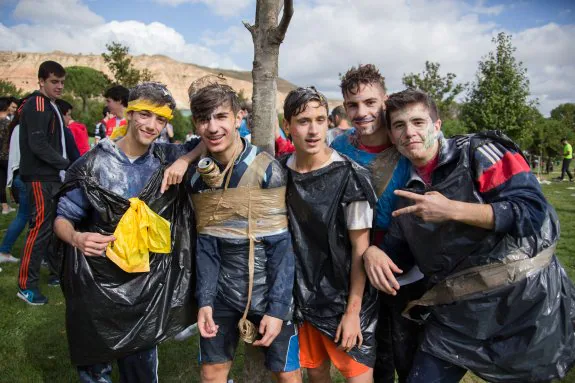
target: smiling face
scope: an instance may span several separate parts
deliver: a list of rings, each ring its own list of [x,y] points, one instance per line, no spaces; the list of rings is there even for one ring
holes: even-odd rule
[[[55,100],[61,98],[62,94],[64,88],[65,76],[59,77],[50,72],[49,78],[45,79],[40,78],[39,80],[40,90],[43,94],[52,100]]]
[[[360,135],[370,136],[379,129],[382,125],[380,121],[381,116],[381,112],[385,107],[385,102],[387,96],[379,84],[360,84],[355,94],[349,92],[345,92],[344,97],[344,104],[345,110],[354,127],[355,127]]]
[[[237,131],[241,122],[242,117],[241,112],[235,114],[228,102],[217,107],[206,120],[193,120],[196,127],[196,132],[201,138],[206,147],[210,153],[219,155],[216,157],[227,157],[228,152],[233,151],[235,142],[238,138]]]
[[[304,111],[291,117],[289,122],[284,119],[284,129],[288,130],[291,136],[298,155],[314,155],[323,151],[327,145],[325,140],[328,128],[328,116],[326,106],[317,101],[310,101],[306,106]]]
[[[405,108],[390,113],[390,136],[393,143],[401,154],[408,158],[415,166],[423,166],[433,159],[439,150],[438,135],[441,128],[441,120],[438,119],[433,123],[428,107],[421,103],[408,104]]]
[[[167,119],[161,116],[157,116],[156,114],[146,110],[141,111],[133,111],[128,113],[128,117],[129,121],[127,134],[139,145],[149,147],[158,136],[167,123]]]

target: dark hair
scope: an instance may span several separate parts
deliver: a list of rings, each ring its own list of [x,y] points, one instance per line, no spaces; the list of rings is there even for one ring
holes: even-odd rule
[[[305,88],[301,87],[289,92],[284,102],[284,120],[290,123],[292,117],[297,115],[305,111],[309,102],[317,102],[326,109],[326,114],[329,114],[328,107],[328,103],[326,97],[314,87],[313,86]]]
[[[172,110],[176,108],[176,103],[173,97],[165,85],[158,82],[145,82],[137,85],[130,89],[129,94],[129,101],[144,99],[149,101],[154,104],[159,106],[166,105]]]
[[[436,122],[439,118],[438,110],[435,101],[426,93],[418,89],[406,89],[406,90],[392,94],[385,102],[386,108],[385,112],[386,126],[391,129],[391,113],[395,112],[413,104],[423,104],[429,111],[432,122]]]
[[[10,138],[14,129],[19,123],[21,112],[24,104],[28,99],[31,95],[32,94],[28,94],[20,100],[16,99],[16,103],[18,104],[18,107],[8,127],[10,134]]]
[[[357,68],[353,67],[346,72],[344,76],[341,77],[340,89],[342,90],[342,94],[345,98],[346,93],[353,94],[358,94],[361,85],[371,85],[375,84],[379,85],[384,93],[386,93],[385,79],[374,64],[370,64],[360,65]]]
[[[51,73],[58,77],[65,77],[66,73],[65,69],[58,63],[54,61],[44,61],[40,66],[38,72],[38,78],[45,80],[49,78]]]
[[[109,108],[106,106],[104,106],[102,112],[103,117],[107,117],[106,116],[109,112]]]
[[[11,96],[8,97],[9,102],[9,106],[12,103],[14,103],[18,105],[19,103],[19,102],[18,98]]]
[[[347,119],[347,114],[346,114],[344,106],[340,105],[333,109],[331,115],[333,119],[333,122],[336,123],[336,117],[340,119],[338,120],[341,121]]]
[[[56,99],[56,103],[62,114],[62,115],[66,115],[68,112],[69,111],[73,109],[73,106],[68,102],[62,99],[58,99],[57,101]]]
[[[199,89],[190,94],[190,107],[192,114],[193,121],[204,121],[209,119],[214,110],[223,105],[229,105],[235,115],[240,111],[240,102],[237,93],[228,85],[217,83],[211,83],[202,88]]]
[[[128,107],[128,101],[130,94],[130,90],[125,87],[120,85],[116,85],[108,89],[104,94],[104,98],[109,98],[115,101],[120,102],[121,102],[124,107]]]
[[[0,97],[0,112],[4,112],[8,110],[9,107],[11,102],[10,103],[9,97]]]

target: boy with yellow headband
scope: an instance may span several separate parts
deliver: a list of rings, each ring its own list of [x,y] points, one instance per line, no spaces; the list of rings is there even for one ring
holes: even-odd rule
[[[193,214],[183,192],[176,187],[163,194],[159,191],[164,166],[195,147],[199,139],[183,145],[158,144],[153,143],[172,116],[175,100],[163,84],[148,82],[131,89],[126,115],[128,120],[126,135],[117,141],[105,138],[70,168],[58,207],[54,231],[67,245],[63,266],[62,286],[66,301],[67,332],[72,363],[76,365],[82,382],[111,382],[112,360],[117,361],[122,382],[157,382],[157,344],[187,327],[192,321],[192,295],[194,275],[192,256],[194,231],[190,218]]]

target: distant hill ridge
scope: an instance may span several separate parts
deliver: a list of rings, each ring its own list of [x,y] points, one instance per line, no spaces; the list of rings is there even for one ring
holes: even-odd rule
[[[192,81],[205,75],[222,73],[226,78],[229,84],[237,91],[243,90],[245,96],[251,98],[253,90],[251,72],[230,70],[226,69],[210,68],[189,63],[183,63],[162,55],[140,55],[133,57],[133,64],[138,69],[147,69],[151,71],[154,79],[167,85],[176,100],[178,108],[185,109],[189,108],[187,90]],[[39,53],[0,51],[0,79],[10,80],[18,87],[27,92],[37,89],[37,72],[39,65],[45,60],[55,60],[65,67],[74,66],[85,66],[101,71],[109,76],[112,76],[101,55],[94,55],[72,54],[59,51],[48,53]],[[281,110],[287,93],[297,86],[279,77],[278,82],[277,109]]]

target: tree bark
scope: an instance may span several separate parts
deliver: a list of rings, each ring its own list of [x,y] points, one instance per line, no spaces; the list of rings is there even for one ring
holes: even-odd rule
[[[252,137],[252,143],[260,147],[273,155],[275,151],[275,130],[278,123],[276,108],[277,86],[279,51],[280,46],[283,41],[293,14],[293,0],[257,0],[255,22],[254,26],[244,21],[245,27],[250,31],[254,45],[254,57],[252,74],[253,84],[252,107],[253,118]],[[271,381],[269,373],[264,366],[263,352],[246,343],[244,355],[244,382],[262,383]],[[279,15],[283,5],[283,12],[282,17],[278,24]]]
[[[254,26],[244,22],[245,27],[250,31],[254,45],[254,57],[252,74],[253,82],[253,94],[252,99],[253,117],[252,142],[274,155],[274,134],[278,122],[276,108],[277,86],[279,51],[280,46],[283,41],[293,14],[293,0],[258,0],[256,7],[256,18]],[[283,6],[282,17],[278,24],[279,14]]]

